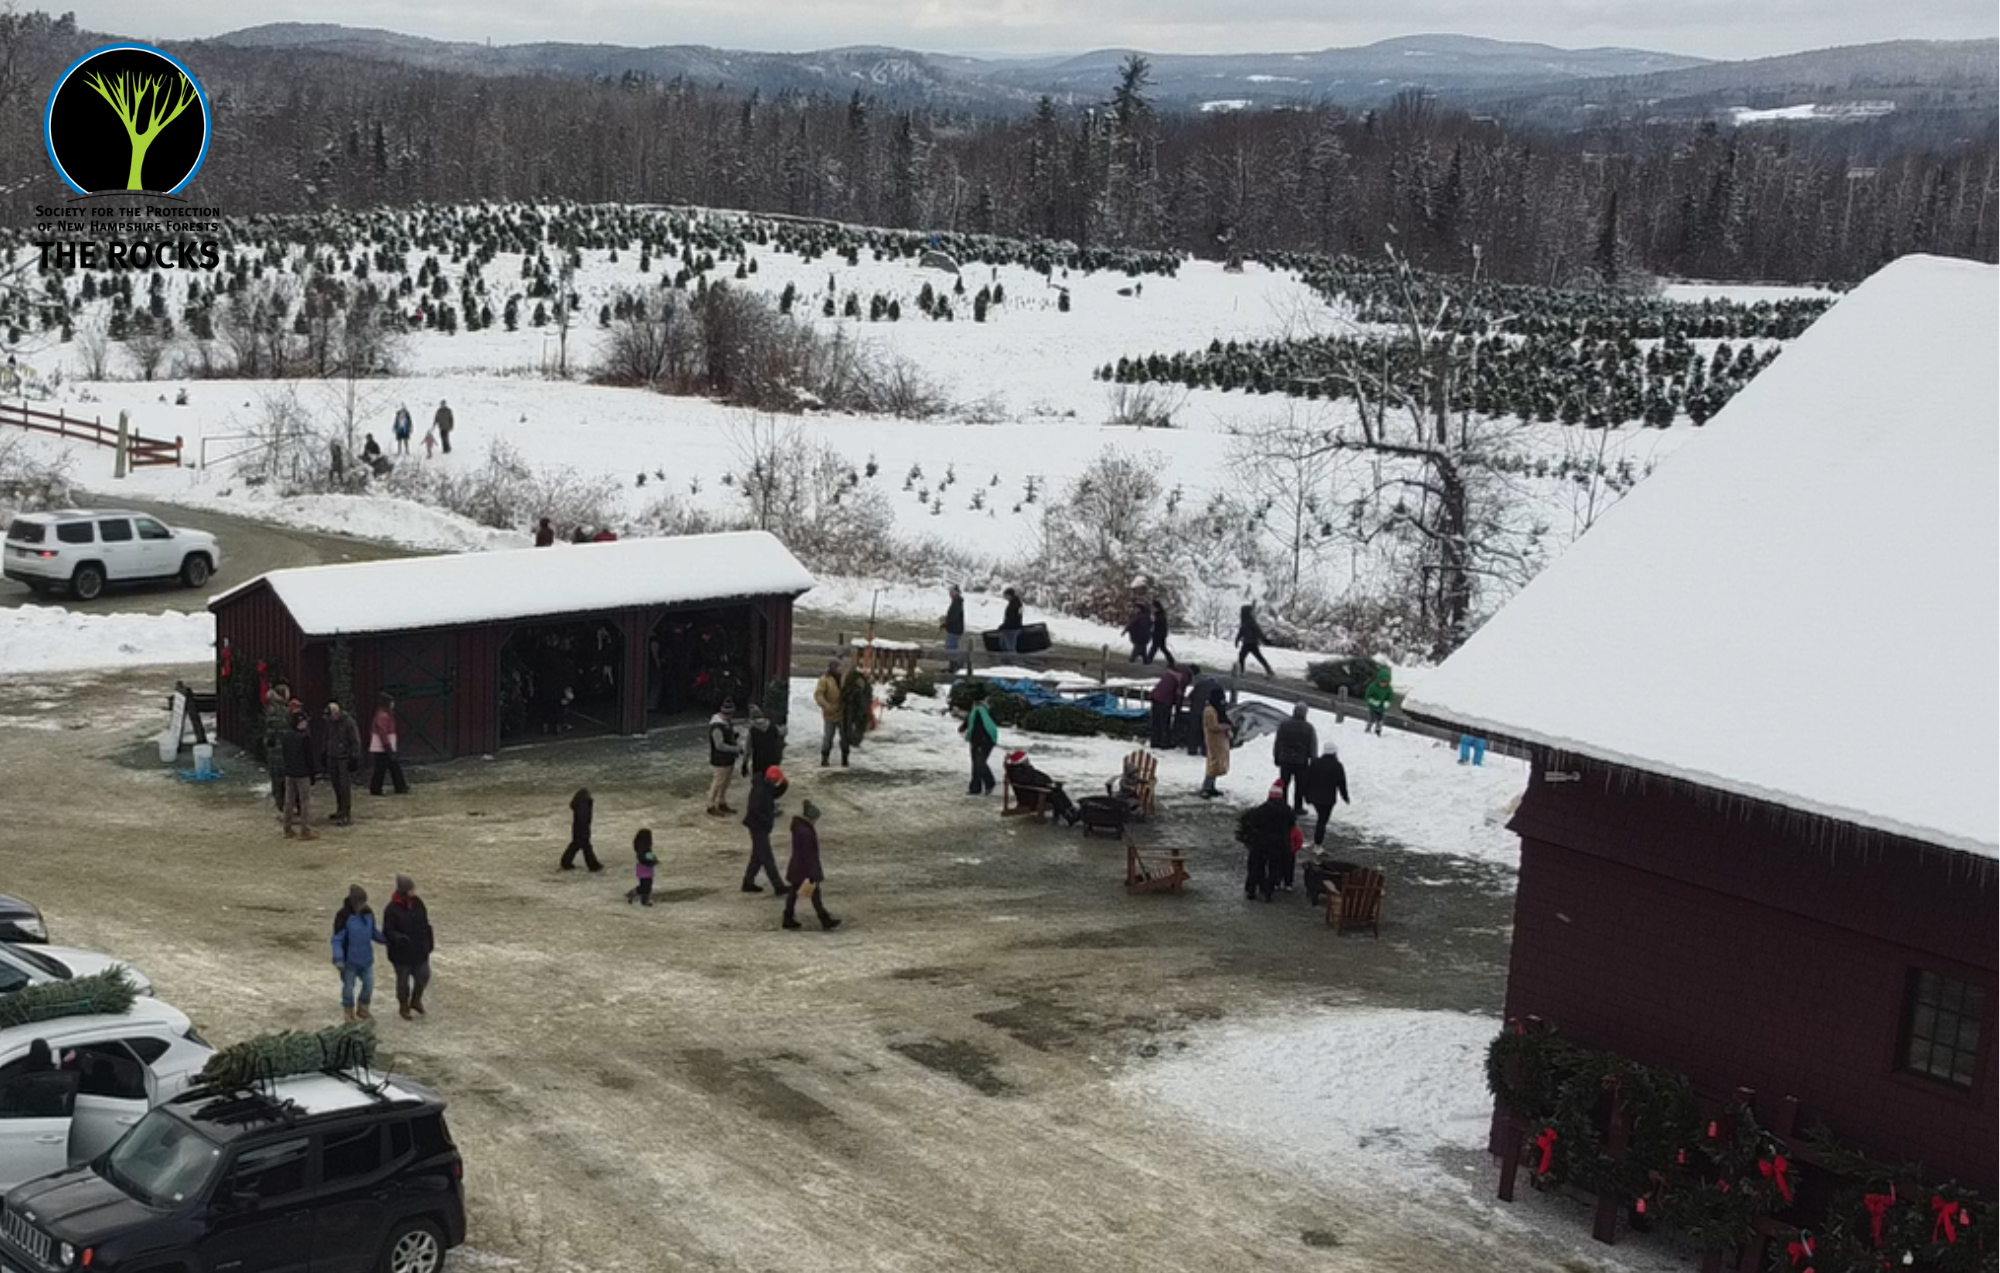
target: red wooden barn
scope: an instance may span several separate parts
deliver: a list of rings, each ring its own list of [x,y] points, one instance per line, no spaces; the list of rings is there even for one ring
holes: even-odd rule
[[[1985,265],[1912,257],[1889,266],[1847,296],[1416,689],[1412,713],[1531,748],[1531,780],[1514,819],[1522,852],[1506,1014],[1542,1017],[1575,1041],[1687,1074],[1704,1093],[1798,1098],[1800,1130],[1820,1122],[1857,1150],[1993,1193],[1996,1185],[1996,865],[2000,851],[2000,395],[1996,391],[2000,273]]]
[[[347,707],[370,712],[380,691],[396,698],[403,755],[416,760],[487,754],[504,745],[573,731],[633,734],[674,713],[710,710],[723,696],[759,696],[769,679],[789,676],[793,600],[813,584],[810,574],[775,537],[759,531],[383,560],[274,571],[216,597],[219,733],[226,741],[247,746],[262,727],[256,704],[262,685],[281,677],[317,713],[345,681]]]

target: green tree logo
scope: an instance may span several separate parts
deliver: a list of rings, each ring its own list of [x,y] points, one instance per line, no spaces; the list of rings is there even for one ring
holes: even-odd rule
[[[207,153],[212,127],[208,98],[189,70],[173,56],[149,45],[121,44],[97,48],[70,66],[51,91],[45,118],[45,137],[52,162],[65,183],[80,194],[139,192],[178,193],[192,178]]]

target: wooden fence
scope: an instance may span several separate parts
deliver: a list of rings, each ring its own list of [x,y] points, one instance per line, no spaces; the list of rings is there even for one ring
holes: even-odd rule
[[[85,419],[67,416],[60,408],[53,414],[32,409],[24,401],[0,403],[0,424],[65,438],[73,438],[112,448],[119,447],[119,428],[102,424],[101,418]],[[178,436],[170,441],[146,437],[133,430],[128,430],[125,440],[127,463],[132,468],[155,466],[180,466],[184,442]]]

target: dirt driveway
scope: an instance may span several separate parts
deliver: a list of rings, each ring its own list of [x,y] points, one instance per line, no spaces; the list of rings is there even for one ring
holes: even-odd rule
[[[149,742],[173,668],[57,683],[0,682],[0,888],[40,902],[57,941],[129,956],[215,1040],[338,1020],[337,981],[326,960],[330,914],[350,880],[365,883],[380,906],[398,869],[416,877],[441,935],[428,1020],[401,1023],[386,989],[376,1003],[394,1065],[443,1089],[466,1157],[475,1265],[539,1270],[959,1270],[1410,1270],[1414,1273],[1576,1267],[1532,1236],[1358,1180],[1337,1193],[1223,1146],[1193,1127],[1112,1091],[1111,1078],[1182,1041],[1192,1026],[1294,1006],[1360,1002],[1491,1010],[1502,990],[1511,897],[1476,865],[1403,892],[1384,938],[1333,938],[1302,905],[1245,905],[1220,808],[1173,813],[1198,879],[1189,896],[1126,897],[1118,846],[1009,820],[944,783],[874,773],[797,767],[799,792],[819,801],[838,933],[780,931],[773,900],[737,891],[746,840],[739,825],[701,816],[702,758],[686,734],[578,742],[423,769],[408,797],[358,798],[358,825],[305,845],[281,839],[259,774],[225,748],[226,781],[200,788],[163,774]],[[573,788],[594,789],[605,875],[556,872]],[[660,907],[627,907],[631,832],[645,823],[661,840]]]

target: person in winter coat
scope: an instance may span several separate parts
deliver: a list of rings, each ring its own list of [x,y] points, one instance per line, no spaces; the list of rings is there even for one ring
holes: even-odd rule
[[[267,769],[274,806],[282,816],[285,804],[285,773],[283,759],[284,740],[293,730],[290,688],[285,682],[279,682],[271,687],[265,701],[262,720]]]
[[[944,635],[944,645],[947,657],[947,676],[954,676],[960,667],[965,631],[965,604],[960,588],[955,584],[950,586],[948,608],[939,623]],[[970,661],[969,652],[963,652],[965,670],[970,673]]]
[[[409,445],[413,432],[413,423],[411,415],[406,406],[399,404],[392,426],[392,434],[399,455],[408,455]]]
[[[1172,745],[1177,708],[1185,694],[1188,681],[1179,669],[1171,669],[1160,678],[1149,693],[1151,715],[1149,743],[1154,750],[1163,750]]]
[[[973,686],[973,702],[961,731],[970,749],[970,780],[968,795],[989,795],[997,784],[988,759],[998,743],[998,727],[985,703],[986,687],[976,681]]]
[[[341,974],[342,1002],[347,1021],[369,1018],[373,984],[374,945],[387,941],[378,929],[375,916],[367,901],[367,893],[359,884],[350,885],[345,902],[334,917],[331,942],[331,961]]]
[[[392,779],[394,792],[399,795],[408,793],[409,788],[398,757],[398,739],[394,700],[388,693],[378,695],[378,708],[371,722],[369,749],[373,762],[369,793],[373,796],[382,796],[385,779]]]
[[[294,714],[291,732],[284,737],[281,744],[285,782],[285,794],[282,822],[284,837],[311,840],[319,838],[309,825],[311,792],[317,773],[317,750],[309,728],[309,718],[302,712]]]
[[[543,516],[539,521],[534,537],[534,546],[539,548],[553,546],[556,536],[550,517]]]
[[[346,826],[351,824],[351,805],[353,778],[359,767],[362,744],[358,723],[335,701],[328,703],[325,713],[326,728],[323,742],[322,769],[329,777],[336,802],[336,810],[329,820],[334,825]]]
[[[658,859],[653,849],[653,837],[650,829],[641,828],[635,835],[633,847],[635,858],[635,886],[624,895],[628,903],[636,902],[646,907],[653,906],[652,893]]]
[[[733,720],[735,706],[732,700],[724,699],[708,724],[707,739],[712,776],[706,810],[709,816],[723,816],[736,812],[726,801],[728,788],[743,750]]]
[[[1170,670],[1175,666],[1175,659],[1168,647],[1169,627],[1168,615],[1162,600],[1156,598],[1151,604],[1151,641],[1145,662],[1150,664],[1155,656],[1163,656]]]
[[[1235,637],[1238,654],[1236,671],[1240,675],[1245,674],[1248,659],[1254,658],[1262,667],[1267,678],[1274,675],[1271,667],[1260,651],[1265,637],[1256,617],[1254,602],[1241,607],[1239,614],[1239,626]]]
[[[581,788],[573,795],[570,805],[572,816],[572,830],[570,840],[560,859],[559,870],[573,870],[576,858],[581,854],[589,871],[594,873],[602,870],[602,864],[595,853],[592,841],[592,826],[595,801],[587,788]]]
[[[445,401],[441,400],[434,416],[433,424],[441,445],[443,454],[451,454],[451,436],[455,423],[453,412]]]
[[[799,815],[790,823],[791,845],[785,876],[789,886],[782,921],[784,929],[802,928],[795,915],[796,907],[801,896],[808,898],[824,930],[832,931],[842,922],[829,914],[823,903],[824,873],[816,826],[822,812],[814,802],[806,800]]]
[[[401,1019],[410,1020],[414,1015],[424,1015],[423,994],[431,978],[430,958],[434,947],[434,935],[424,901],[416,894],[412,880],[405,874],[395,876],[395,890],[383,914],[382,927],[387,954],[394,971],[396,995]]]
[[[1260,896],[1267,902],[1274,901],[1273,893],[1290,873],[1288,867],[1293,848],[1292,837],[1297,828],[1297,819],[1288,803],[1283,785],[1274,782],[1269,789],[1267,800],[1252,813],[1248,849],[1248,864],[1245,887],[1247,900]]]
[[[1129,638],[1131,646],[1130,662],[1151,664],[1152,610],[1143,602],[1134,602],[1128,621],[1122,631]]]
[[[1319,751],[1316,731],[1308,719],[1308,709],[1304,703],[1295,704],[1290,718],[1280,723],[1276,731],[1273,748],[1273,760],[1279,772],[1279,782],[1290,794],[1294,815],[1303,815],[1305,802],[1303,777]]]
[[[815,684],[814,703],[822,715],[823,728],[820,765],[825,768],[830,762],[830,756],[836,739],[840,740],[842,765],[847,766],[849,748],[841,727],[841,662],[837,659],[829,662],[826,673]]]
[[[1369,720],[1364,732],[1372,732],[1378,736],[1382,734],[1383,723],[1386,713],[1392,702],[1393,690],[1390,668],[1385,664],[1378,664],[1374,675],[1364,690],[1364,699],[1369,709]]]
[[[1019,593],[1011,586],[1002,591],[1006,604],[999,630],[999,637],[1002,650],[1007,653],[1017,653],[1020,633],[1023,626],[1023,604]]]
[[[752,703],[749,709],[748,739],[742,764],[744,776],[756,774],[781,765],[785,744],[785,728],[772,720],[760,704]]]
[[[868,729],[873,702],[872,684],[861,669],[858,660],[850,664],[840,682],[839,700],[842,765],[847,766],[850,749],[861,747]]]
[[[778,813],[778,801],[788,789],[788,783],[780,768],[773,765],[753,775],[742,824],[750,831],[751,853],[740,891],[747,893],[761,893],[764,889],[756,882],[760,870],[768,875],[775,893],[784,893],[785,885],[777,867],[771,841]]]
[[[1056,816],[1072,827],[1079,820],[1080,812],[1073,798],[1064,790],[1063,785],[1033,765],[1024,750],[1015,750],[1006,756],[1003,768],[1007,780],[1017,793],[1024,788],[1049,790],[1051,806]]]
[[[1186,729],[1187,749],[1189,755],[1206,755],[1207,739],[1203,724],[1204,708],[1221,688],[1221,682],[1211,675],[1203,675],[1198,666],[1190,665],[1191,681],[1185,704],[1188,720]]]
[[[1336,804],[1344,800],[1352,803],[1348,793],[1346,774],[1335,744],[1328,742],[1322,755],[1314,759],[1300,782],[1300,790],[1317,815],[1312,841],[1316,849],[1323,846],[1326,826]]]
[[[1212,799],[1220,794],[1216,786],[1216,779],[1229,773],[1233,725],[1228,716],[1223,692],[1218,685],[1211,690],[1202,714],[1202,731],[1206,760],[1203,783],[1199,793],[1204,798]]]

